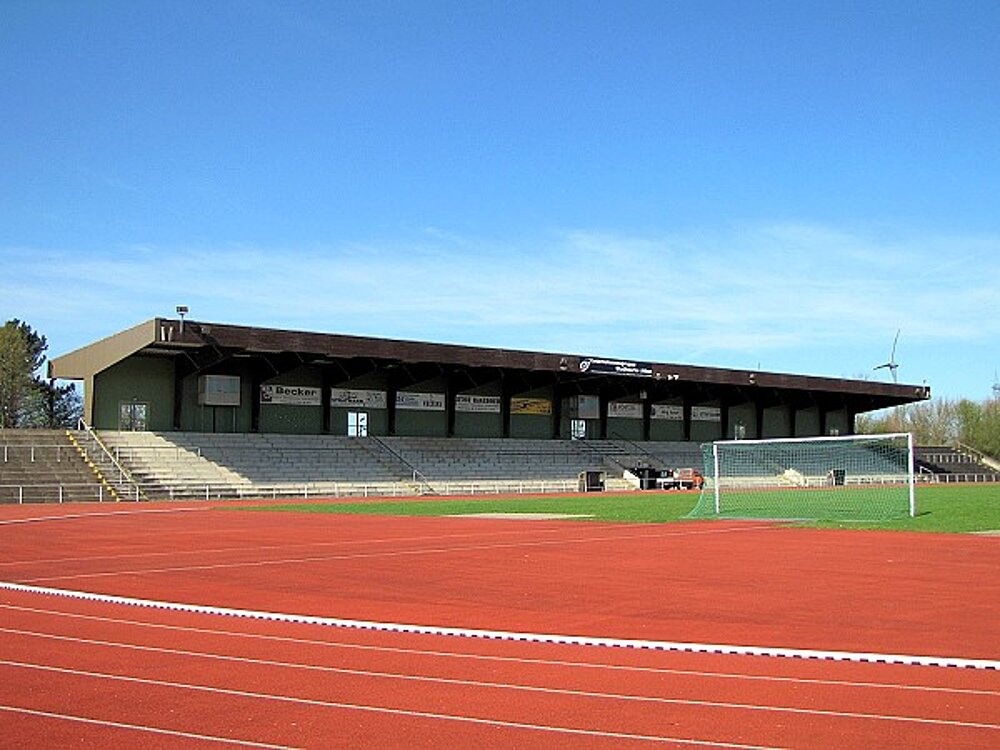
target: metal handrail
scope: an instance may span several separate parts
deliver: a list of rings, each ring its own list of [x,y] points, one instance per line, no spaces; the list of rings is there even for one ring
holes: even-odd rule
[[[376,436],[369,436],[369,439],[377,445],[382,451],[386,452],[396,460],[408,468],[412,473],[412,477],[413,483],[418,484],[422,493],[435,493],[434,488],[420,470],[414,466],[397,452]]]
[[[134,499],[139,500],[142,494],[139,485],[125,468],[109,450],[93,429],[88,425],[82,417],[77,421],[82,430],[98,447],[103,454],[119,472],[119,484],[126,484],[130,489],[129,495],[134,494]]]

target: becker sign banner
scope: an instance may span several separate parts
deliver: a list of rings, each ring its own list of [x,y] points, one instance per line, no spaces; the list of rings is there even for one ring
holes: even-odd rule
[[[316,387],[277,385],[261,385],[261,404],[309,406],[319,406],[321,402],[321,389]]]

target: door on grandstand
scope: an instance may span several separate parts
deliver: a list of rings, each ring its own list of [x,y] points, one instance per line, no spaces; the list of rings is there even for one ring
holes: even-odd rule
[[[368,437],[368,412],[348,412],[347,419],[347,435],[350,437]]]
[[[148,417],[149,405],[145,403],[133,402],[121,402],[119,410],[119,431],[146,431],[148,428]]]

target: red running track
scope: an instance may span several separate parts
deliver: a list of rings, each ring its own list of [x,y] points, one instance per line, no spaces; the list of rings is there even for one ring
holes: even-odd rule
[[[659,745],[719,747],[1000,747],[1000,675],[998,671],[635,650],[379,632],[141,608],[7,590],[0,593],[0,736],[20,747],[184,747],[225,745],[303,747],[625,747]],[[18,509],[0,514],[0,580],[70,590],[199,605],[425,625],[570,635],[920,655],[992,660],[997,659],[1000,546],[994,538],[797,530],[757,524],[696,523],[665,526],[467,519],[414,519],[237,512],[197,506],[165,505]]]

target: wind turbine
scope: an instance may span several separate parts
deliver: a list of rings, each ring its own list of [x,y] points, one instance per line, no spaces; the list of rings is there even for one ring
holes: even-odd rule
[[[888,362],[875,367],[874,370],[885,369],[889,370],[894,383],[898,382],[897,379],[897,372],[899,365],[895,360],[895,354],[899,336],[900,334],[900,329],[898,329],[891,348],[890,357]]]

